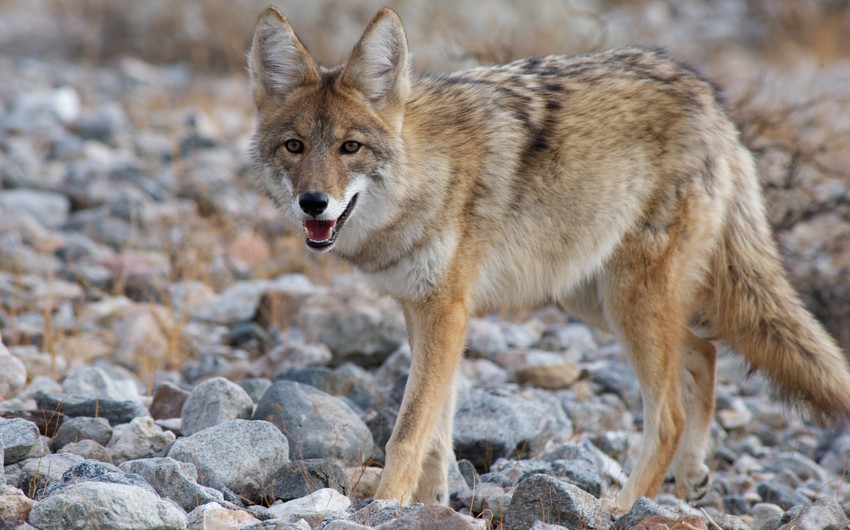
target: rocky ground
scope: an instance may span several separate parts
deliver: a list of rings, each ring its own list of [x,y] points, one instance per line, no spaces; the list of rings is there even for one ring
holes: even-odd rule
[[[491,528],[520,529],[704,528],[708,529],[847,528],[850,511],[850,429],[822,430],[779,404],[759,377],[746,378],[746,368],[728,351],[721,357],[709,464],[714,474],[710,493],[689,505],[673,497],[670,483],[656,499],[643,499],[621,519],[604,510],[599,499],[614,496],[634,462],[642,420],[638,387],[618,343],[552,308],[473,320],[461,371],[449,507],[400,506],[392,501],[369,502],[380,474],[384,448],[397,412],[410,362],[403,321],[395,303],[367,289],[354,274],[327,260],[304,255],[301,235],[290,233],[255,186],[246,147],[253,118],[243,77],[197,77],[186,66],[158,66],[127,58],[107,68],[0,55],[0,355],[0,528],[258,528],[325,529]],[[818,253],[810,234],[827,232],[817,225],[792,232],[783,242],[801,255]],[[824,258],[813,267],[822,272],[836,264]]]

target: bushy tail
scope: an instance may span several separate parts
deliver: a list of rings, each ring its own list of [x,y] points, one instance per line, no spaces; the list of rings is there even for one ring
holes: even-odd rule
[[[707,314],[713,334],[744,355],[755,370],[764,374],[773,382],[788,401],[805,406],[820,422],[832,422],[850,419],[850,361],[817,320],[806,310],[787,279],[768,225],[752,162],[748,153],[742,155],[734,178],[743,185],[729,213],[723,239],[716,252],[712,266],[712,292]]]

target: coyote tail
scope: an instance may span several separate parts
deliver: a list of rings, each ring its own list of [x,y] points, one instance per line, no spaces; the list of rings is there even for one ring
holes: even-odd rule
[[[742,150],[733,165],[733,178],[743,185],[728,212],[725,230],[714,256],[711,278],[713,289],[706,316],[714,336],[725,341],[748,360],[753,370],[765,374],[789,403],[806,407],[821,424],[850,420],[850,361],[818,321],[807,311],[788,281],[768,224],[751,156]]]

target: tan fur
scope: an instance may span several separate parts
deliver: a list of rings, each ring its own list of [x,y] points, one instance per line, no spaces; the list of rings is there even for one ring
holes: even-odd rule
[[[281,13],[271,7],[260,17],[249,57],[252,90],[259,113],[253,152],[262,184],[296,226],[311,218],[297,206],[301,192],[324,192],[345,222],[326,249],[357,266],[375,286],[395,296],[403,307],[412,346],[412,368],[377,496],[433,503],[447,501],[446,471],[451,445],[455,371],[461,357],[469,315],[506,307],[555,302],[621,337],[640,383],[644,404],[644,439],[635,469],[616,502],[628,508],[640,495],[653,496],[671,465],[680,495],[693,495],[706,485],[705,449],[714,403],[715,346],[689,329],[693,321],[740,351],[756,369],[765,372],[791,401],[807,404],[816,415],[832,419],[850,418],[850,371],[844,354],[802,306],[786,280],[766,222],[753,164],[709,81],[658,52],[631,48],[578,57],[546,56],[440,76],[411,76],[404,33],[399,18],[390,10],[379,11],[343,66],[329,70],[315,65]],[[294,154],[280,147],[291,137],[304,142],[304,152]],[[342,153],[339,146],[352,139],[363,147],[354,154]]]

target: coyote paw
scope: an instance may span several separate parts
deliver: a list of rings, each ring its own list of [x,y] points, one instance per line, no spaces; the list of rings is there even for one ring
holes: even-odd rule
[[[702,463],[695,472],[689,474],[685,477],[676,477],[676,493],[678,497],[690,501],[697,500],[703,497],[710,489],[711,482],[709,468]]]
[[[615,499],[605,497],[605,498],[600,499],[600,507],[605,510],[611,513],[618,518],[625,514],[630,508],[621,505],[617,503]]]

